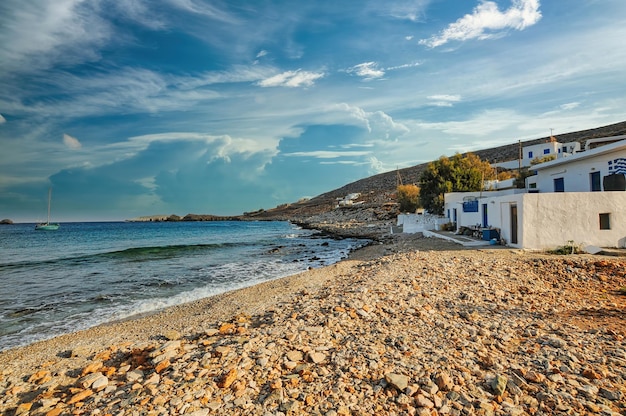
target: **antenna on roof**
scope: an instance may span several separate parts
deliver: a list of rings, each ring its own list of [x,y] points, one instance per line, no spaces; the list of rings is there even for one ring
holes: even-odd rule
[[[555,137],[553,135],[553,130],[555,129],[551,128],[550,129],[550,137],[549,142],[555,142],[557,141]]]

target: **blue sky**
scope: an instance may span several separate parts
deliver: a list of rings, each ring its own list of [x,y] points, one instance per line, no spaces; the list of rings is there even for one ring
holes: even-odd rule
[[[327,1],[91,0],[3,0],[0,8],[0,218],[34,222],[45,217],[48,187],[53,189],[53,219],[60,221],[117,220],[152,214],[238,214],[318,195],[364,177],[429,161],[442,156],[526,140],[605,125],[626,120],[626,24],[626,3],[622,0],[499,0]]]

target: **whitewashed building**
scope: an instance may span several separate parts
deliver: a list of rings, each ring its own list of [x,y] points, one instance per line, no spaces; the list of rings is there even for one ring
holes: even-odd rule
[[[445,214],[449,221],[456,224],[456,228],[467,227],[482,230],[487,237],[500,239],[509,246],[528,249],[546,249],[572,244],[583,246],[615,247],[626,248],[626,140],[621,140],[535,166],[533,170],[537,174],[527,178],[526,189],[514,189],[465,193],[450,193],[445,195]]]
[[[492,166],[510,169],[515,169],[519,167],[530,167],[533,161],[536,161],[548,156],[551,156],[557,159],[571,156],[581,151],[581,146],[579,142],[559,143],[553,136],[551,139],[538,144],[523,146],[520,151],[520,159],[516,160],[496,163]]]

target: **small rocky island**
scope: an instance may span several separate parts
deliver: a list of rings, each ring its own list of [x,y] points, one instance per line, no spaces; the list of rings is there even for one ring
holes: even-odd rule
[[[9,225],[13,224],[13,221],[9,219],[3,219],[1,220],[0,221],[0,225]]]

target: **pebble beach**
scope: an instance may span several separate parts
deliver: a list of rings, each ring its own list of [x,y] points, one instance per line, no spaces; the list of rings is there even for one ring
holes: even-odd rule
[[[418,237],[398,237],[360,249],[340,263],[128,320],[101,326],[0,353],[0,414],[7,415],[343,415],[480,415],[587,414],[626,415],[626,262],[623,257],[583,255],[553,255],[501,248],[465,249],[455,244]]]

